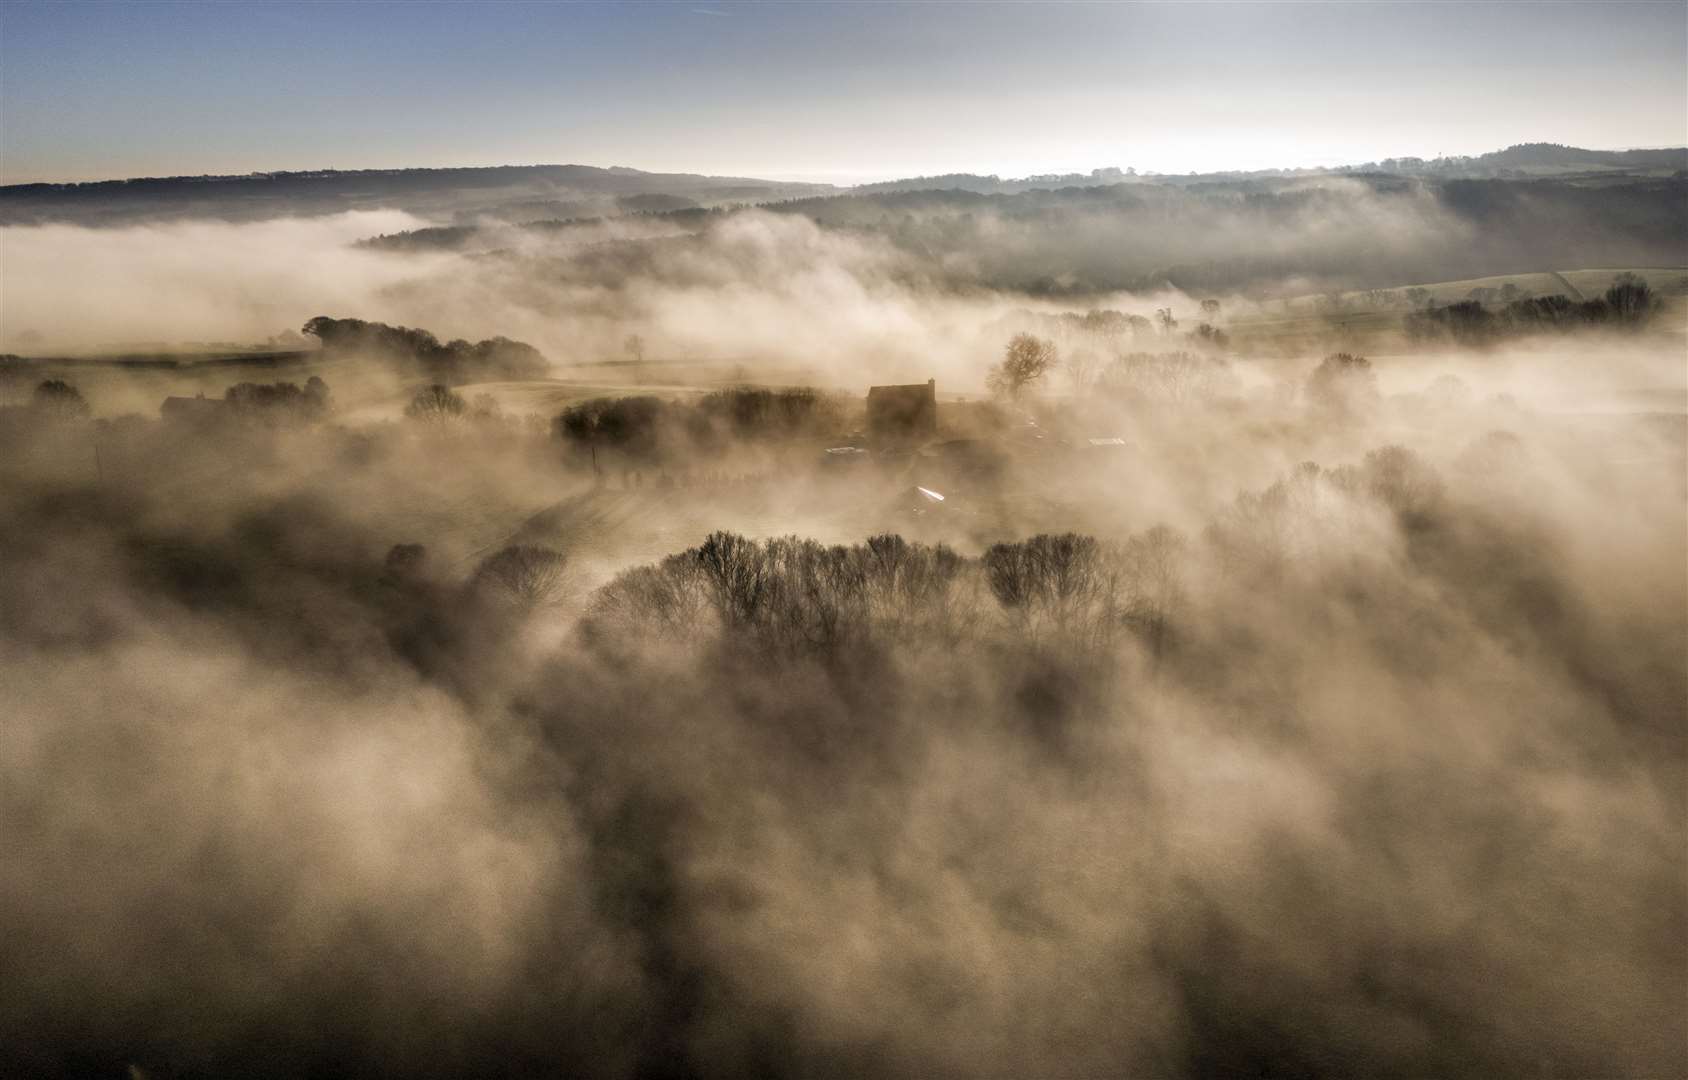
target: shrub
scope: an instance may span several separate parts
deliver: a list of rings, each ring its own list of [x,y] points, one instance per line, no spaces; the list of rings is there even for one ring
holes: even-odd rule
[[[462,417],[469,407],[462,397],[443,384],[434,384],[417,391],[405,409],[406,417],[428,424],[439,424]]]
[[[823,434],[835,431],[842,425],[843,408],[835,397],[820,393],[809,386],[776,390],[753,388],[737,388],[711,392],[696,405],[700,414],[741,438],[777,438],[808,434]]]
[[[1467,300],[1440,307],[1430,307],[1422,311],[1411,313],[1405,317],[1404,326],[1409,337],[1418,341],[1450,340],[1455,343],[1470,346],[1486,344],[1494,339],[1501,327],[1496,317],[1478,300]]]
[[[228,407],[240,415],[272,421],[307,421],[319,419],[329,410],[329,390],[321,378],[312,376],[303,389],[291,382],[277,382],[272,384],[242,383],[233,385],[225,391],[224,400]]]
[[[38,412],[57,420],[87,419],[91,412],[90,407],[79,390],[73,385],[61,379],[49,379],[40,383],[33,392],[32,405]]]
[[[1640,327],[1650,320],[1659,308],[1660,302],[1646,281],[1631,273],[1620,274],[1604,294],[1603,299],[1612,321],[1622,326],[1630,328]]]

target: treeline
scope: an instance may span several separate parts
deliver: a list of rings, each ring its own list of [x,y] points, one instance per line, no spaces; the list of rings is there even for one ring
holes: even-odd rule
[[[1656,809],[1680,779],[1681,584],[1665,573],[1628,598],[1555,525],[1550,472],[1493,462],[1450,485],[1411,452],[1386,447],[1347,467],[1302,466],[1270,487],[1241,495],[1199,534],[1152,529],[1112,541],[1065,533],[1002,541],[974,556],[885,534],[851,546],[722,534],[574,600],[566,555],[525,542],[463,562],[400,539],[329,478],[370,460],[348,436],[292,487],[252,499],[248,484],[40,488],[0,501],[0,640],[31,672],[7,794],[17,808],[7,842],[42,899],[15,909],[0,954],[15,992],[0,1004],[0,1060],[18,1075],[135,1071],[153,1075],[977,1075],[998,1072],[1179,1076],[1275,1074],[1514,1075],[1553,1061],[1566,1074],[1668,1074],[1680,1032],[1675,924],[1640,899],[1676,895],[1681,823]],[[380,487],[452,469],[455,455],[390,459]],[[251,424],[235,430],[298,453],[317,437]],[[260,955],[287,955],[259,994],[235,993]],[[580,616],[543,648],[522,631]],[[1326,382],[1364,378],[1353,358],[1329,361]],[[1590,995],[1617,1005],[1584,1023]],[[1055,1032],[1044,1005],[1067,994]]]
[[[1414,312],[1405,315],[1402,325],[1408,336],[1416,342],[1449,342],[1462,345],[1483,345],[1508,337],[1542,333],[1565,333],[1584,328],[1639,330],[1652,321],[1662,304],[1646,281],[1631,272],[1620,275],[1600,298],[1578,302],[1559,294],[1510,300],[1494,310],[1477,298]]]
[[[827,545],[794,536],[757,540],[718,531],[698,547],[622,573],[592,596],[581,628],[588,640],[641,649],[654,642],[694,642],[704,633],[772,657],[814,657],[916,644],[952,648],[964,642],[1038,644],[1071,653],[1112,649],[1130,638],[1157,656],[1173,643],[1197,560],[1256,585],[1280,579],[1295,564],[1329,565],[1334,553],[1352,544],[1353,530],[1335,522],[1386,513],[1408,530],[1421,528],[1439,506],[1444,485],[1435,470],[1410,451],[1394,445],[1369,453],[1360,464],[1326,470],[1310,463],[1261,492],[1244,492],[1195,542],[1162,525],[1116,542],[1070,533],[995,543],[974,559],[943,545],[912,542],[893,534],[850,545]]]
[[[161,404],[160,415],[167,420],[199,423],[219,421],[257,421],[269,423],[312,423],[326,418],[332,410],[332,395],[325,381],[314,375],[307,379],[303,387],[290,381],[267,383],[242,382],[228,387],[221,399],[193,398],[168,398]]]
[[[1091,371],[1075,370],[1075,381],[1111,400],[1149,404],[1182,405],[1208,400],[1235,388],[1236,380],[1229,363],[1221,356],[1180,350],[1166,353],[1133,352],[1119,355]]]
[[[1208,298],[1199,302],[1201,318],[1192,329],[1178,335],[1180,322],[1170,307],[1156,308],[1153,318],[1116,309],[1090,309],[1082,313],[1074,311],[1047,313],[1022,309],[1011,313],[996,323],[1002,328],[1013,327],[1060,341],[1076,343],[1089,339],[1116,347],[1128,339],[1181,337],[1188,347],[1210,350],[1223,350],[1230,345],[1230,336],[1217,324],[1222,307],[1220,300]]]
[[[634,461],[658,462],[686,455],[721,450],[734,440],[778,441],[839,434],[846,419],[844,398],[806,386],[785,389],[735,388],[712,392],[692,403],[665,400],[651,395],[592,399],[569,406],[553,420],[553,435],[583,452],[612,451]]]
[[[351,318],[343,319],[319,316],[305,323],[301,332],[320,340],[325,351],[376,357],[396,364],[403,373],[418,375],[438,384],[454,385],[503,379],[524,379],[541,377],[549,370],[546,359],[534,346],[500,336],[472,343],[460,338],[442,344],[430,331]]]
[[[963,557],[945,545],[911,542],[897,535],[879,535],[859,544],[827,546],[798,536],[756,540],[718,531],[699,546],[651,565],[626,571],[594,595],[583,631],[591,638],[624,642],[693,640],[705,628],[772,656],[828,656],[844,650],[916,643],[954,645],[965,639],[998,634],[1102,647],[1135,630],[1158,646],[1181,590],[1179,558],[1185,541],[1170,529],[1158,528],[1115,545],[1077,534],[1045,535],[992,545],[980,558]]]
[[[91,409],[80,390],[73,384],[61,379],[47,379],[39,383],[33,391],[28,406],[7,408],[6,414],[55,422],[87,419],[91,414]]]
[[[1688,229],[1683,180],[1640,180],[1590,187],[1552,181],[1431,181],[1377,175],[1320,182],[1294,178],[1235,178],[1191,184],[1139,183],[989,195],[957,190],[850,193],[764,204],[747,212],[802,217],[825,229],[883,237],[901,254],[901,276],[953,288],[982,287],[1049,297],[1085,297],[1125,290],[1147,292],[1170,286],[1195,294],[1271,288],[1287,279],[1304,278],[1352,288],[1384,288],[1406,281],[1458,280],[1511,272],[1519,266],[1667,265],[1678,261]],[[649,276],[683,285],[694,268],[690,260],[661,258],[669,250],[642,239],[622,239],[563,252],[509,257],[534,259],[533,272],[551,281],[602,284]],[[697,247],[714,251],[716,229],[747,208],[716,208],[656,212],[652,223],[687,234]],[[1407,242],[1376,245],[1379,216],[1399,223]],[[452,230],[415,238],[455,249],[476,242]],[[536,236],[568,224],[519,225]],[[480,232],[487,246],[508,244],[500,232]]]

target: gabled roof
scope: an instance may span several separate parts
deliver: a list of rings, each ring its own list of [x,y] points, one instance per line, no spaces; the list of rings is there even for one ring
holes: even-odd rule
[[[935,387],[935,381],[925,383],[871,386],[868,392],[869,399],[879,396],[924,396],[934,391]]]

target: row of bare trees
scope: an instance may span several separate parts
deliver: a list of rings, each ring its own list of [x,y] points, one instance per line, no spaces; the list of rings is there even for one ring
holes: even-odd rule
[[[831,654],[845,646],[870,644],[951,646],[998,631],[1079,648],[1107,646],[1134,631],[1159,650],[1183,595],[1181,580],[1184,540],[1164,526],[1114,545],[1071,533],[996,544],[979,559],[965,558],[943,544],[929,545],[886,534],[856,545],[826,545],[792,536],[758,541],[718,531],[696,549],[623,573],[594,596],[587,625],[588,633],[629,641],[649,639],[687,640],[707,628],[775,655]]]
[[[1016,334],[1006,346],[1002,360],[987,370],[986,386],[997,398],[1017,402],[1056,369],[1065,369],[1072,385],[1081,391],[1097,388],[1135,393],[1149,400],[1182,403],[1211,392],[1229,374],[1229,365],[1222,353],[1230,341],[1224,332],[1204,322],[1187,336],[1194,349],[1156,353],[1143,351],[1113,354],[1110,360],[1089,349],[1074,349],[1064,361],[1053,341],[1025,333]]]
[[[646,463],[691,457],[700,452],[719,452],[737,441],[776,444],[796,439],[836,435],[845,424],[846,402],[839,395],[809,387],[768,388],[734,387],[708,393],[695,402],[668,401],[651,395],[591,399],[571,404],[553,419],[552,432],[559,440],[596,458],[601,451],[617,455],[623,462]]]
[[[1603,295],[1587,300],[1573,300],[1563,295],[1509,297],[1504,290],[1473,290],[1469,299],[1443,306],[1429,304],[1404,316],[1403,328],[1412,340],[1427,342],[1444,341],[1466,346],[1478,346],[1515,336],[1551,332],[1564,333],[1587,327],[1634,331],[1645,328],[1662,309],[1662,302],[1645,279],[1628,272],[1618,275]],[[1498,299],[1501,305],[1493,308],[1488,301]]]
[[[1410,535],[1434,520],[1444,506],[1441,481],[1433,469],[1409,450],[1393,446],[1372,451],[1360,463],[1326,470],[1310,463],[1260,492],[1243,493],[1205,532],[1198,550],[1178,531],[1160,525],[1113,543],[1078,534],[1047,534],[991,545],[979,558],[885,534],[856,545],[828,545],[795,537],[756,540],[718,531],[697,548],[624,572],[592,596],[584,628],[589,637],[627,644],[721,638],[774,656],[831,656],[850,646],[953,646],[1001,639],[1095,655],[1133,638],[1157,656],[1172,643],[1190,598],[1187,584],[1196,562],[1263,582],[1281,580],[1297,566],[1332,568],[1387,554],[1386,532]]]
[[[970,563],[946,546],[911,543],[895,535],[878,536],[855,546],[829,546],[795,536],[755,541],[731,533],[716,532],[700,546],[656,564],[625,571],[594,597],[588,626],[589,632],[635,638],[651,635],[670,640],[685,640],[710,627],[779,655],[832,652],[845,645],[876,639],[904,643],[918,639],[954,641],[966,633],[976,617],[976,596],[960,586]]]
[[[1021,631],[1034,638],[1051,636],[1097,647],[1111,645],[1125,629],[1139,630],[1157,651],[1165,640],[1168,624],[1183,595],[1181,565],[1186,544],[1178,532],[1161,525],[1114,545],[1079,534],[1039,535],[1023,541],[992,545],[981,559],[983,575],[993,597]]]

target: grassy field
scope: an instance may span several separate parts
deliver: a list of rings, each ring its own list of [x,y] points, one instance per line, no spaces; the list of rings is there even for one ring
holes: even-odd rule
[[[1238,316],[1224,322],[1235,350],[1244,353],[1286,354],[1335,349],[1385,355],[1401,349],[1400,327],[1403,315],[1413,308],[1406,295],[1409,289],[1425,289],[1433,303],[1440,305],[1467,300],[1474,289],[1500,290],[1511,284],[1523,294],[1537,296],[1561,294],[1575,301],[1600,297],[1621,274],[1633,273],[1645,279],[1664,302],[1663,322],[1680,328],[1688,311],[1688,267],[1579,269],[1493,276],[1336,294],[1337,305],[1330,294],[1306,295],[1265,303],[1257,313]]]
[[[1409,288],[1427,289],[1435,303],[1443,304],[1465,300],[1473,290],[1483,288],[1499,290],[1510,284],[1525,293],[1537,296],[1564,294],[1573,299],[1591,299],[1603,293],[1621,274],[1632,273],[1647,280],[1654,290],[1664,296],[1682,296],[1688,293],[1688,267],[1632,267],[1628,268],[1591,268],[1516,274],[1410,285],[1376,291],[1390,296],[1395,303],[1405,306],[1405,293]],[[1345,304],[1363,307],[1371,301],[1371,293],[1357,291],[1341,294]],[[1304,296],[1291,301],[1296,306],[1322,304],[1325,298],[1318,296]]]
[[[180,350],[38,359],[25,375],[0,384],[0,404],[23,402],[41,378],[64,378],[77,384],[100,416],[155,415],[165,396],[218,396],[238,382],[304,381],[314,375],[329,383],[340,418],[354,423],[400,419],[416,380],[371,376],[371,367],[359,359],[327,358],[316,352],[211,352],[191,345]],[[1389,289],[1303,296],[1264,303],[1257,311],[1222,318],[1236,355],[1292,357],[1341,350],[1388,356],[1402,351],[1401,318],[1410,308],[1406,290],[1423,288],[1438,305],[1463,300],[1475,289],[1499,290],[1510,285],[1529,295],[1565,294],[1574,300],[1597,297],[1623,272],[1642,275],[1664,300],[1666,327],[1681,327],[1688,312],[1688,267],[1568,269],[1409,285]],[[468,399],[486,394],[507,414],[552,417],[571,403],[595,397],[653,394],[668,398],[690,398],[723,387],[748,384],[771,386],[813,385],[859,396],[866,387],[837,385],[837,377],[811,365],[714,358],[661,357],[640,361],[621,359],[561,365],[546,379],[488,382],[457,388]]]

